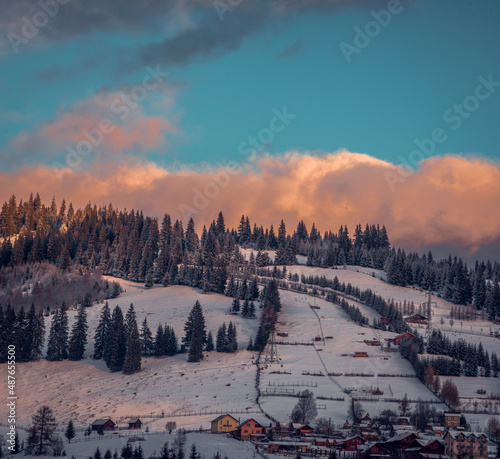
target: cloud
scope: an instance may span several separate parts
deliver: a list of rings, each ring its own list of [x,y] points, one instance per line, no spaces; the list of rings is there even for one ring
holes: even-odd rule
[[[145,44],[137,50],[122,50],[123,60],[122,67],[133,66],[135,57],[148,64],[161,62],[173,65],[184,65],[196,58],[213,58],[238,49],[246,36],[261,30],[274,21],[286,20],[297,14],[309,12],[325,14],[334,14],[345,8],[361,8],[369,11],[379,4],[386,6],[387,0],[243,0],[239,2],[224,0],[141,0],[44,0],[40,2],[29,0],[17,0],[4,6],[0,20],[0,30],[4,31],[0,45],[0,51],[18,51],[33,45],[64,41],[98,32],[133,35],[150,34],[161,37],[157,43]],[[43,9],[41,4],[51,6]]]
[[[70,151],[76,151],[85,157],[85,165],[100,160],[116,161],[129,153],[141,157],[152,151],[166,148],[168,136],[178,132],[166,115],[146,114],[136,95],[145,101],[149,94],[144,86],[136,86],[137,90],[101,91],[93,96],[78,101],[67,110],[62,110],[52,119],[40,124],[30,131],[20,133],[10,141],[9,145],[0,151],[0,162],[8,166],[18,166],[22,160],[25,164],[38,160],[46,161],[51,160],[64,161]],[[170,108],[169,100],[172,96],[165,93],[159,93],[165,108]],[[158,95],[150,97],[152,107],[157,101]]]
[[[352,232],[356,223],[385,224],[394,245],[417,250],[444,248],[469,257],[476,253],[484,255],[489,247],[497,250],[488,254],[492,257],[500,255],[500,215],[496,210],[500,201],[500,165],[480,158],[452,156],[428,158],[391,192],[385,174],[401,172],[399,166],[365,155],[341,151],[336,153],[317,155],[290,152],[277,157],[266,156],[239,169],[193,170],[170,171],[149,163],[130,162],[120,165],[109,163],[79,173],[70,171],[63,173],[60,180],[51,168],[40,166],[22,169],[10,174],[0,174],[0,199],[5,201],[11,193],[25,200],[30,191],[39,191],[44,199],[49,200],[54,194],[59,201],[64,197],[79,206],[91,201],[100,204],[112,203],[121,208],[139,208],[150,214],[160,216],[166,211],[176,218],[187,217],[191,212],[198,225],[209,222],[222,210],[229,224],[237,225],[242,213],[250,216],[252,223],[277,225],[283,217],[291,232],[302,218],[310,226],[314,221],[321,231],[331,229],[335,231],[343,224],[347,224]]]

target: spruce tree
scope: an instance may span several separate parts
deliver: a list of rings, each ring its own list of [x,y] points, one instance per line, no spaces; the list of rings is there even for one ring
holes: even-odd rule
[[[59,361],[68,358],[68,320],[65,306],[63,302],[61,309],[57,310],[53,316],[49,336],[46,359],[52,361]]]
[[[94,339],[94,347],[93,358],[97,360],[100,359],[105,358],[106,355],[109,355],[109,346],[107,346],[109,342],[109,338],[111,331],[111,315],[109,307],[108,302],[106,302],[101,311],[100,320],[95,332]]]
[[[135,373],[141,370],[141,344],[137,324],[135,321],[131,324],[132,328],[130,335],[128,339],[127,348],[123,369],[123,374],[130,374]]]
[[[227,343],[226,352],[230,352],[231,353],[236,351],[237,349],[237,334],[235,325],[231,322],[230,321],[227,330]]]
[[[244,300],[243,306],[241,312],[241,316],[245,318],[248,318],[250,315],[250,303],[248,299],[248,298]]]
[[[69,420],[65,433],[65,436],[68,440],[69,444],[76,435],[76,433],[72,419]]]
[[[176,354],[178,349],[178,344],[174,329],[173,328],[169,326],[165,326],[164,342],[164,346],[165,354],[168,356],[172,356]]]
[[[254,318],[256,317],[255,312],[255,305],[253,301],[250,302],[249,311],[249,318]]]
[[[278,289],[277,280],[273,279],[267,283],[264,294],[263,305],[263,309],[272,309],[276,312],[279,312],[281,309],[280,295]]]
[[[203,346],[206,341],[206,335],[205,322],[201,306],[197,300],[191,311],[185,324],[184,329],[185,334],[182,340],[182,345],[184,350],[190,346],[194,332],[195,328],[203,334],[199,337]]]
[[[22,362],[27,362],[29,359],[29,336],[27,336],[27,326],[26,319],[23,306],[21,306],[14,325],[14,329],[13,333],[14,337],[13,343],[15,344],[17,352],[17,359]]]
[[[127,342],[126,331],[122,311],[120,307],[117,305],[113,311],[112,320],[112,325],[113,331],[110,352],[110,359],[108,367],[112,372],[122,371],[126,353]]]
[[[140,334],[141,344],[141,351],[143,356],[152,356],[154,353],[154,342],[151,331],[149,327],[147,322],[147,318],[145,316],[142,326]]]
[[[26,319],[26,323],[25,340],[28,352],[27,353],[27,357],[29,361],[33,361],[37,360],[41,357],[44,340],[45,330],[44,318],[42,313],[37,313],[33,303],[32,304]]]
[[[77,361],[83,359],[85,351],[87,340],[87,332],[88,328],[86,310],[83,304],[79,309],[76,319],[75,324],[74,323],[69,343],[68,356],[70,360]]]
[[[238,313],[240,310],[240,302],[238,298],[235,298],[232,303],[231,312],[236,313]],[[247,301],[249,300],[244,300]]]
[[[189,336],[189,349],[188,362],[196,362],[203,359],[203,349],[206,342],[206,332],[205,321],[200,303],[197,300],[191,312],[185,327],[186,336]]]
[[[125,330],[127,338],[127,340],[130,335],[135,322],[136,326],[136,314],[135,312],[133,303],[131,303],[127,311],[125,318]]]
[[[225,351],[227,347],[227,334],[226,325],[224,322],[219,328],[217,333],[216,340],[216,351],[219,352],[225,352]]]
[[[211,331],[209,331],[207,337],[206,351],[208,351],[209,352],[214,350],[214,343],[213,336]]]
[[[165,340],[164,329],[162,324],[158,324],[154,342],[154,354],[157,358],[158,357],[165,355]]]

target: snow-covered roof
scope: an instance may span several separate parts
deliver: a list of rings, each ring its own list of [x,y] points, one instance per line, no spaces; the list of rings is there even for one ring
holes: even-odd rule
[[[229,416],[230,417],[234,420],[237,421],[234,417],[229,414],[223,414],[225,415],[221,415],[211,421],[212,422],[217,422],[222,419]]]
[[[417,436],[417,438],[420,438],[417,433],[413,432],[405,432],[398,434],[393,437],[387,441],[388,443],[393,442],[401,441],[402,440],[413,434]]]
[[[107,423],[108,421],[113,422],[110,418],[106,418],[108,419],[98,419],[93,422],[92,425],[103,425]]]

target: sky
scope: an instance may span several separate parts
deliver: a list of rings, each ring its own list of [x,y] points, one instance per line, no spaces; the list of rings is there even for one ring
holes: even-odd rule
[[[500,3],[495,0],[369,0],[108,0],[80,0],[0,1],[0,200],[5,200],[13,193],[22,200],[38,190],[45,199],[70,199],[80,206],[89,201],[142,209],[159,216],[166,212],[183,219],[192,216],[201,225],[223,210],[229,223],[236,223],[243,212],[258,224],[277,224],[283,217],[292,227],[303,218],[309,226],[313,221],[323,230],[336,229],[342,224],[375,223],[387,225],[394,243],[417,250],[455,251],[467,257],[500,256],[500,45]]]

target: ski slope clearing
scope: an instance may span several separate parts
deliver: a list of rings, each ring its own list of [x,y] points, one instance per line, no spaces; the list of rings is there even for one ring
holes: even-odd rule
[[[315,299],[303,294],[286,291],[280,291],[283,306],[276,332],[289,334],[286,338],[277,338],[277,343],[284,341],[292,344],[277,345],[280,362],[266,365],[262,372],[260,388],[262,393],[261,404],[265,411],[280,420],[287,419],[296,401],[292,396],[305,389],[311,390],[319,399],[318,404],[321,408],[317,416],[331,418],[338,423],[345,421],[352,396],[362,401],[367,411],[373,416],[385,408],[397,409],[398,400],[406,394],[413,400],[419,398],[434,402],[437,409],[446,409],[429,389],[416,379],[411,365],[396,352],[384,352],[380,346],[368,346],[365,341],[379,340],[383,344],[385,338],[393,338],[397,334],[372,329],[354,324],[339,306],[321,299]],[[355,357],[354,352],[366,352],[367,357]],[[383,394],[377,395],[372,392],[378,388]],[[320,308],[314,310],[311,305]]]

